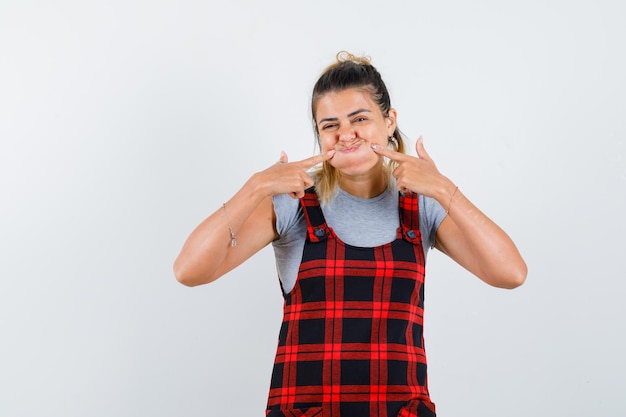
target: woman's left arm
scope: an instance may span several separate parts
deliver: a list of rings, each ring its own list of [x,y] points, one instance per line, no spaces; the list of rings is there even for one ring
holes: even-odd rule
[[[374,151],[395,161],[398,165],[393,173],[399,190],[415,192],[436,199],[448,213],[437,230],[435,247],[449,256],[459,264],[485,282],[496,287],[512,289],[524,283],[527,273],[527,267],[516,246],[507,234],[494,222],[483,213],[446,177],[439,172],[431,158],[426,152],[421,137],[416,144],[418,158],[378,147],[373,147]]]
[[[514,243],[502,229],[475,206],[451,183],[442,189],[439,198],[435,197],[448,212],[437,231],[435,247],[449,256],[462,266],[485,282],[496,287],[512,289],[524,284],[527,273],[527,267]]]

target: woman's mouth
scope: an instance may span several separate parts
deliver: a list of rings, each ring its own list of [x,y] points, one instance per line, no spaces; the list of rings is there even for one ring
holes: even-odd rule
[[[340,144],[338,143],[335,147],[335,148],[338,152],[345,153],[349,153],[354,152],[359,149],[361,145],[365,142],[363,139],[358,139],[354,141],[347,144]]]

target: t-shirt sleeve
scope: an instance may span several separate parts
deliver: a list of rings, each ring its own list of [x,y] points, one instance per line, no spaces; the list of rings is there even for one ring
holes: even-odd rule
[[[425,250],[432,248],[435,243],[436,233],[439,226],[447,214],[443,208],[435,199],[428,197],[420,196],[420,230],[422,234],[422,239]]]
[[[306,224],[300,201],[285,194],[273,196],[274,209],[276,216],[276,229],[279,237],[272,242],[274,250],[277,270],[283,291],[287,294],[294,287],[305,241],[306,228]]]
[[[274,211],[276,216],[276,229],[279,236],[279,239],[289,234],[289,232],[293,230],[294,226],[298,224],[299,219],[302,215],[301,206],[299,200],[292,198],[286,194],[281,194],[273,196]]]

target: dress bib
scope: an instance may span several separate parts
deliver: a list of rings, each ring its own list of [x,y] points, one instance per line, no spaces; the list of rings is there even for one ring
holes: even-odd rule
[[[285,295],[284,314],[272,376],[266,413],[266,417],[435,417],[435,406],[430,400],[427,384],[427,367],[423,337],[423,318],[425,263],[420,231],[417,194],[399,194],[400,226],[394,241],[374,248],[355,247],[342,242],[327,224],[314,189],[310,187],[301,201],[307,225],[307,235],[297,279],[293,290]]]

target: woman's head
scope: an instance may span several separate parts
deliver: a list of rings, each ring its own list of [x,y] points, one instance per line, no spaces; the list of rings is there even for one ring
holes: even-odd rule
[[[319,131],[317,121],[317,105],[321,97],[329,93],[336,93],[348,89],[358,89],[369,94],[370,99],[378,106],[383,116],[387,117],[392,108],[388,90],[379,72],[372,64],[368,57],[358,57],[342,50],[336,57],[336,62],[327,67],[314,85],[311,104],[312,116],[316,135],[319,141]],[[390,139],[396,142],[395,147],[400,152],[404,152],[400,130],[396,129]]]
[[[374,143],[384,146],[389,146],[396,151],[404,152],[402,136],[396,124],[396,114],[391,105],[390,97],[386,86],[377,70],[366,57],[358,57],[343,51],[338,53],[336,62],[325,69],[313,88],[311,107],[315,133],[320,150],[325,151],[334,146],[341,148],[343,141],[348,146],[361,142],[367,145]],[[339,182],[339,178],[348,164],[359,165],[363,160],[358,158],[359,155],[371,162],[363,162],[368,166],[373,161],[377,161],[380,169],[381,158],[370,150],[369,152],[353,153],[344,159],[345,165],[340,163],[341,158],[338,152],[332,162],[325,162],[322,168],[317,172],[318,194],[322,200],[328,201],[333,194]],[[355,112],[353,116],[349,115],[355,110],[364,110],[364,118]],[[387,175],[394,168],[390,165],[385,165]],[[347,97],[349,105],[341,107]],[[356,142],[351,141],[352,136]]]

